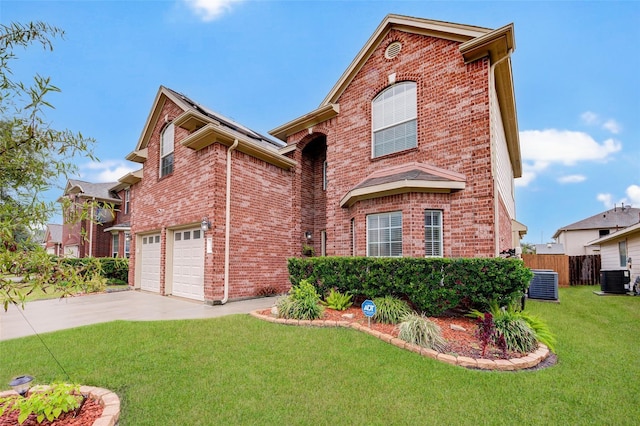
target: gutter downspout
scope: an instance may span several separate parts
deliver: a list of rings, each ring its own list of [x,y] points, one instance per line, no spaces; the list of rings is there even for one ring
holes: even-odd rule
[[[89,234],[89,257],[92,257],[92,252],[93,232],[93,228],[94,222],[93,222],[95,215],[94,216],[95,201],[95,197],[93,197],[92,200],[91,213],[91,217],[89,221],[89,227],[90,225]]]
[[[220,302],[220,304],[224,304],[228,301],[229,287],[229,274],[230,252],[230,228],[231,220],[230,216],[231,206],[231,168],[232,152],[238,147],[239,142],[236,138],[233,144],[227,149],[227,159],[226,164],[227,168],[226,173],[226,200],[225,223],[225,247],[224,270],[224,291],[223,298]]]
[[[495,257],[499,257],[499,227],[500,223],[499,218],[499,189],[495,167],[497,159],[495,158],[496,152],[494,145],[494,134],[491,138],[492,164],[492,170],[494,189],[494,253]],[[490,66],[490,85],[494,91],[496,90],[495,77],[495,67],[505,60],[510,59],[513,49],[511,48],[507,51],[506,55],[498,60]],[[500,105],[498,104],[498,111],[500,111]],[[499,102],[496,97],[496,101]]]

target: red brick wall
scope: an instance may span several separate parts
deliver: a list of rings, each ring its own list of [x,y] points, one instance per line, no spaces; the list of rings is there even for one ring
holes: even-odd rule
[[[155,126],[148,147],[148,157],[144,165],[144,178],[132,187],[132,233],[137,234],[162,230],[162,265],[166,259],[166,232],[168,228],[199,224],[203,217],[208,217],[213,227],[204,236],[212,238],[213,253],[205,255],[205,300],[212,302],[223,298],[225,239],[226,147],[216,143],[198,151],[183,147],[179,142],[188,134],[186,130],[176,127],[174,154],[174,172],[159,179],[159,137],[165,121],[160,120]],[[235,150],[232,154],[232,193],[230,241],[229,295],[231,299],[257,295],[261,288],[272,287],[282,291],[289,287],[285,260],[293,253],[289,250],[292,229],[291,202],[291,173]],[[159,116],[172,120],[183,111],[168,100]],[[134,236],[132,238],[130,269],[130,283],[134,283],[136,250]],[[161,294],[165,292],[165,268],[161,267]]]
[[[485,58],[465,66],[458,43],[430,37],[405,33],[393,30],[375,51],[339,98],[340,112],[337,117],[313,128],[313,132],[326,134],[329,187],[326,192],[328,255],[347,255],[351,253],[350,218],[356,219],[357,255],[366,254],[366,214],[399,210],[403,212],[404,255],[424,256],[424,209],[442,209],[444,219],[444,254],[448,257],[495,256],[493,183],[491,173],[489,105],[489,63]],[[397,82],[411,80],[417,82],[418,98],[418,147],[375,159],[371,159],[371,102],[379,92],[389,86],[388,76],[394,73]],[[450,194],[408,194],[362,201],[349,208],[340,208],[339,203],[342,197],[369,174],[377,170],[410,162],[419,162],[464,174],[467,179],[465,190]],[[389,60],[384,57],[384,51],[391,42],[400,40],[403,44],[402,51],[396,58]],[[290,136],[289,143],[296,143],[308,138],[308,130]],[[302,223],[308,220],[303,210]]]

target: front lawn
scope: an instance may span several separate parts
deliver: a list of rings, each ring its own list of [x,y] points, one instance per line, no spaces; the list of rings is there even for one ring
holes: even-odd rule
[[[154,322],[113,322],[42,335],[74,382],[111,389],[120,396],[123,410],[120,425],[186,424],[190,425],[255,424],[317,425],[322,424],[470,424],[546,424],[636,424],[640,415],[640,344],[640,297],[601,297],[591,294],[596,287],[560,289],[560,304],[527,301],[527,309],[545,320],[557,336],[558,365],[540,371],[504,372],[473,371],[444,364],[395,347],[363,333],[350,329],[305,328],[277,325],[241,315],[205,320]],[[36,336],[0,342],[0,383],[7,383],[14,375],[33,374],[38,383],[67,379]]]

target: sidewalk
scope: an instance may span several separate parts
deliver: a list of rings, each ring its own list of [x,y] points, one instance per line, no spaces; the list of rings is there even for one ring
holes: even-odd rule
[[[33,335],[35,330],[38,334],[86,325],[119,320],[143,321],[210,318],[239,313],[248,313],[257,309],[267,309],[274,305],[277,297],[271,297],[230,302],[224,305],[209,306],[201,302],[169,297],[138,291],[119,292],[58,299],[28,302],[23,310],[15,306],[10,306],[8,312],[0,311],[0,340],[5,340]]]

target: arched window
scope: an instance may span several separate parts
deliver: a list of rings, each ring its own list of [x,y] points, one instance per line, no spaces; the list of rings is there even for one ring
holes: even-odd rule
[[[409,81],[396,84],[386,89],[373,99],[372,104],[373,150],[373,158],[412,148],[417,147],[417,130],[416,126],[417,108],[417,91],[415,82]]]
[[[165,127],[161,135],[160,158],[160,177],[162,177],[170,174],[173,172],[174,160],[174,127],[173,122]]]

